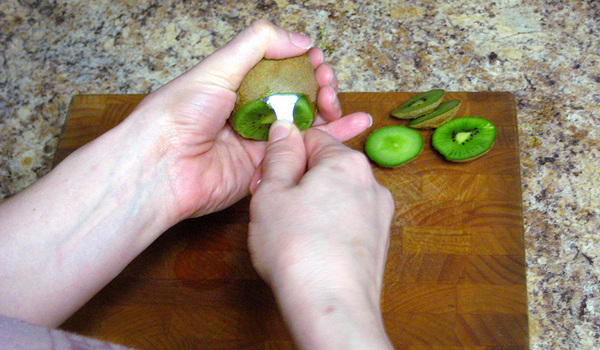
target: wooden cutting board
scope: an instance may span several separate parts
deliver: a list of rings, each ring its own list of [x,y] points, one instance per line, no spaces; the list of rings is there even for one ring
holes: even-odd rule
[[[397,349],[523,349],[529,347],[525,264],[516,112],[514,95],[503,92],[447,93],[446,99],[460,98],[463,102],[459,115],[475,115],[488,118],[498,126],[497,142],[489,153],[474,161],[460,164],[447,163],[430,146],[431,131],[422,131],[426,145],[420,156],[410,164],[394,169],[384,169],[374,166],[375,175],[394,195],[397,207],[392,229],[382,302],[382,310],[388,333]],[[246,246],[249,198],[228,209],[199,219],[185,221],[165,233],[111,283],[63,325],[63,329],[142,349],[288,349],[292,346],[269,289],[252,269]],[[131,112],[144,95],[80,95],[73,98],[57,155],[57,162],[79,147],[115,125]],[[365,111],[374,116],[374,124],[370,131],[385,125],[406,123],[388,116],[392,109],[416,93],[340,93],[340,99],[344,112]],[[356,149],[362,149],[367,132],[346,144]]]

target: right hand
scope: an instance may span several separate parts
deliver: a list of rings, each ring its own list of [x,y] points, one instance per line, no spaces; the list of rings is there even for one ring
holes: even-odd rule
[[[372,345],[364,348],[384,348],[389,346],[382,324],[379,304],[394,204],[390,191],[379,185],[373,175],[368,161],[362,153],[352,150],[322,131],[310,129],[305,132],[304,139],[293,124],[277,122],[271,127],[270,138],[262,164],[261,183],[254,188],[250,211],[249,246],[253,263],[258,273],[271,285],[288,325],[300,348],[347,348],[349,341],[357,345]]]

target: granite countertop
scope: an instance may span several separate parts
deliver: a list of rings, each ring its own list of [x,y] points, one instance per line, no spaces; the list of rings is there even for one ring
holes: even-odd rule
[[[288,0],[260,1],[187,1],[151,0],[95,1],[7,1],[0,2],[0,200],[19,191],[49,170],[72,95],[83,93],[148,93],[188,69],[257,18],[266,18],[282,26],[309,35],[325,49],[327,60],[337,72],[341,91],[422,91],[438,86],[450,91],[511,91],[517,96],[528,280],[531,348],[600,348],[600,234],[600,129],[596,126],[600,119],[600,4],[597,0],[535,1],[503,0],[480,2],[461,0],[417,1],[298,1]]]

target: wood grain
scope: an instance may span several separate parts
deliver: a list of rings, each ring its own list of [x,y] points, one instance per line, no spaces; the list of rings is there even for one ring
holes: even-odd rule
[[[448,92],[445,99],[462,99],[459,115],[476,115],[490,119],[498,128],[498,138],[490,153],[472,162],[457,164],[444,161],[430,146],[431,131],[422,131],[426,148],[415,161],[395,169],[373,168],[376,178],[393,193],[397,209],[392,227],[382,302],[385,325],[396,349],[439,350],[528,349],[528,325],[517,125],[514,96],[505,92]],[[246,198],[228,209],[202,218],[182,222],[165,233],[134,261],[113,281],[63,325],[63,329],[143,349],[293,349],[292,344],[269,289],[252,269],[246,246],[249,198]],[[117,124],[143,99],[144,95],[80,95],[74,96],[56,157],[56,162]],[[375,117],[371,130],[387,125],[406,123],[389,117],[389,111],[416,93],[341,93],[340,98],[344,112],[365,111]],[[351,147],[362,150],[367,132],[346,143]]]

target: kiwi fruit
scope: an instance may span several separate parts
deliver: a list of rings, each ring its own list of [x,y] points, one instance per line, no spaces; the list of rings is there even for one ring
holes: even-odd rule
[[[467,116],[454,119],[440,126],[433,132],[432,139],[432,146],[446,159],[453,162],[466,162],[477,158],[488,152],[492,147],[495,141],[497,130],[493,123],[484,118],[471,116]]]
[[[413,119],[429,113],[436,109],[442,101],[445,94],[445,91],[441,89],[434,89],[415,96],[393,110],[391,114],[393,117],[401,119]]]
[[[461,101],[459,100],[452,100],[450,101],[442,102],[434,111],[412,120],[407,124],[410,127],[420,129],[425,129],[436,128],[440,126],[450,120],[456,116],[460,107]]]
[[[267,102],[267,98],[263,98],[248,103],[241,107],[232,121],[233,128],[243,137],[247,139],[259,140],[263,141],[268,139],[268,135],[271,124],[276,120],[276,116],[275,112]],[[295,104],[293,113],[294,117],[294,122],[300,130],[307,129],[312,123],[314,118],[314,114],[311,106],[307,98],[304,94],[295,94],[299,97]]]
[[[393,125],[380,128],[371,133],[367,138],[365,145],[365,153],[372,161],[381,166],[386,167],[395,167],[408,162],[417,157],[423,149],[423,138],[419,131],[402,125]]]
[[[267,140],[269,127],[275,121],[275,115],[272,109],[266,102],[266,98],[275,94],[295,94],[301,96],[294,107],[294,123],[302,130],[312,126],[317,111],[316,100],[319,87],[315,76],[314,69],[307,54],[299,56],[280,60],[263,59],[248,72],[237,91],[237,100],[230,119],[233,127],[242,137],[257,140]]]

